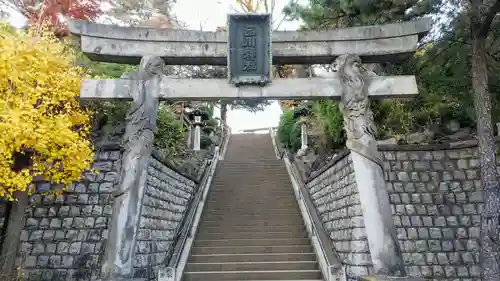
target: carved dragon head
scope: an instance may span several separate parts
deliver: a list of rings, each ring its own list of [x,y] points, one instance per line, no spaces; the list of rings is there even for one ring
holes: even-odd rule
[[[356,75],[360,75],[367,71],[367,70],[363,65],[361,59],[358,55],[350,54],[345,54],[339,56],[332,62],[331,67],[334,72],[340,72],[344,71],[345,73],[346,68],[352,69],[352,71],[348,71]]]
[[[153,56],[144,56],[141,60],[139,70],[141,72],[148,75],[156,75],[163,74],[165,71],[165,64],[164,60],[159,57]]]
[[[351,74],[357,75],[361,75],[368,70],[363,66],[361,59],[358,55],[350,54],[339,55],[332,63],[331,66],[333,71],[336,72],[344,72],[347,70],[345,69],[350,69]]]

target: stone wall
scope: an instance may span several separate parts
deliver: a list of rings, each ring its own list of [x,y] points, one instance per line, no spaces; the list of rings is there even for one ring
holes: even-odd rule
[[[414,146],[410,145],[400,146],[387,145],[379,147],[384,157],[384,167],[389,195],[405,266],[409,275],[425,277],[434,280],[479,280],[480,269],[479,264],[479,225],[483,199],[480,188],[478,158],[475,143],[466,142],[458,144]],[[338,218],[350,219],[351,213],[358,216],[359,208],[359,198],[350,195],[355,187],[352,176],[345,176],[353,173],[344,151],[322,169],[312,175],[307,184],[319,212],[323,218],[325,227],[330,234],[337,250],[348,267],[348,276],[361,275],[365,270],[353,271],[361,269],[362,261],[366,261],[366,269],[370,271],[371,260],[361,258],[360,254],[366,253],[366,243],[357,242],[360,237],[355,237],[346,231],[333,231],[332,228],[348,228]],[[362,229],[363,221],[351,219],[350,223]],[[354,199],[357,204],[346,211],[343,207]],[[353,247],[355,241],[359,248]],[[350,242],[351,249],[347,248]]]
[[[16,263],[18,281],[95,281],[99,277],[104,250],[111,220],[113,199],[111,191],[118,182],[122,155],[120,146],[111,146],[97,153],[93,167],[99,173],[87,173],[81,182],[70,185],[67,194],[54,199],[47,196],[35,196],[25,211],[25,227],[21,234]],[[178,172],[157,153],[154,153],[150,160],[147,183],[141,211],[140,226],[137,236],[135,267],[135,276],[155,280],[158,267],[165,264],[167,258],[171,256],[174,237],[186,212],[188,204],[192,200],[198,180]],[[38,182],[37,187],[40,191],[50,189],[50,184]]]
[[[336,157],[332,165],[327,169],[323,171],[319,171],[319,175],[307,183],[308,188],[312,199],[323,222],[326,230],[330,236],[343,264],[345,266],[348,278],[353,281],[356,276],[366,275],[371,272],[372,266],[364,224],[358,191],[354,178],[352,162],[349,154],[344,153]]]
[[[120,166],[121,152],[119,146],[96,153],[96,158],[93,166],[99,173],[87,173],[81,182],[70,186],[66,195],[57,197],[55,200],[47,196],[36,196],[25,212],[26,221],[24,229],[21,234],[16,268],[18,268],[18,280],[49,281],[66,281],[70,280],[83,281],[96,279],[100,271],[100,265],[108,232],[108,225],[112,211],[112,200],[111,191],[117,179]],[[44,190],[50,188],[49,183],[38,183],[38,189]]]
[[[479,177],[479,162],[476,147],[465,147],[452,149],[448,146],[429,146],[420,147],[410,146],[401,146],[395,150],[390,146],[384,149],[383,153],[387,184],[389,194],[404,260],[408,273],[413,276],[420,276],[437,280],[471,280],[480,278],[479,253],[479,243],[480,217],[483,201]]]
[[[157,153],[152,155],[148,169],[148,176],[146,189],[141,213],[140,224],[140,229],[138,234],[136,252],[136,257],[134,265],[135,269],[135,277],[140,277],[155,281],[158,268],[165,265],[172,252],[174,237],[186,213],[188,205],[193,197],[197,186],[195,180],[174,170],[174,168],[169,166]]]

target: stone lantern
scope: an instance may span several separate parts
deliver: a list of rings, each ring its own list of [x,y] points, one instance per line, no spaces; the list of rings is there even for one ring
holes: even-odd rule
[[[208,115],[207,113],[202,111],[198,108],[195,109],[188,114],[189,118],[192,122],[195,127],[194,141],[193,146],[193,150],[195,151],[199,151],[200,149],[201,137],[201,127],[203,126],[203,122],[209,119]]]
[[[308,130],[307,125],[306,118],[311,112],[309,108],[305,107],[301,107],[294,110],[293,114],[293,118],[295,119],[299,119],[297,124],[300,124],[301,128],[301,147],[299,151],[297,153],[298,156],[305,154],[308,148],[308,136],[307,132]]]

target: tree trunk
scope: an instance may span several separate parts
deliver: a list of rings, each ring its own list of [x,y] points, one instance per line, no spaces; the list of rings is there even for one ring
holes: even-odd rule
[[[491,98],[488,88],[488,77],[486,57],[486,36],[478,35],[473,26],[472,33],[472,83],[474,94],[474,101],[477,123],[477,136],[479,144],[478,148],[479,152],[481,171],[481,181],[484,194],[485,203],[481,221],[481,264],[483,268],[483,281],[497,281],[500,275],[499,258],[498,231],[500,211],[500,186],[498,180],[498,175],[496,169],[496,151],[491,114]]]

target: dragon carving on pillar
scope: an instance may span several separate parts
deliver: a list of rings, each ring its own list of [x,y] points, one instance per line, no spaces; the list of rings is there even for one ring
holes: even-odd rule
[[[350,54],[338,56],[333,65],[333,69],[339,73],[342,89],[341,100],[339,108],[344,118],[344,127],[347,137],[347,141],[346,146],[350,149],[381,165],[381,157],[378,151],[376,137],[377,131],[372,112],[370,108],[370,102],[365,85],[365,77],[376,75],[364,67],[359,56]]]

